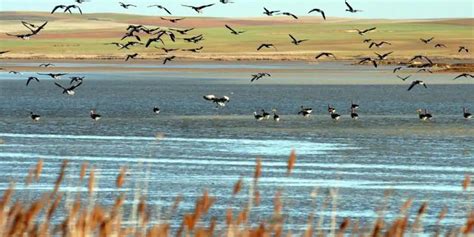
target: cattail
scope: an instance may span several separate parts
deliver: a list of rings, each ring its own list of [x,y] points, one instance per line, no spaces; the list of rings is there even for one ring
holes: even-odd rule
[[[58,178],[56,180],[54,189],[52,195],[56,194],[59,189],[60,186],[64,178],[66,169],[68,162],[67,160],[63,160],[60,170],[60,172]]]
[[[427,202],[423,202],[418,211],[418,215],[420,215],[420,216],[424,214],[426,212],[427,206],[428,205]]]
[[[85,162],[81,165],[80,174],[80,182],[82,183],[86,174],[87,168],[88,168],[88,164],[89,163]]]
[[[254,192],[254,201],[253,199],[255,206],[259,206],[260,204],[261,199],[260,195],[260,191],[256,190]]]
[[[247,223],[248,219],[248,215],[249,213],[248,208],[244,208],[241,212],[238,213],[237,218],[237,223],[235,224],[240,225],[246,223]]]
[[[405,213],[411,206],[413,202],[413,198],[410,198],[406,200],[401,207],[400,210],[401,213]]]
[[[38,182],[43,169],[43,160],[41,159],[39,159],[36,165],[34,175],[35,181]]]
[[[448,208],[445,206],[440,212],[438,216],[438,222],[444,219],[448,211]]]
[[[383,226],[383,221],[379,218],[375,221],[374,228],[371,234],[372,237],[377,237],[382,230]]]
[[[233,212],[231,208],[227,208],[226,213],[226,225],[229,226],[232,224],[233,220]]]
[[[117,188],[121,188],[123,185],[125,180],[125,176],[127,171],[127,168],[126,167],[122,167],[118,176],[117,177],[116,182],[116,186]]]
[[[474,211],[472,211],[467,219],[466,224],[462,229],[462,233],[466,235],[467,235],[474,232]]]
[[[277,191],[276,193],[273,201],[274,205],[274,214],[279,215],[281,213],[282,209],[281,195],[281,191]]]
[[[287,176],[289,176],[290,175],[292,170],[294,167],[296,160],[296,155],[295,150],[292,150],[289,157],[287,164]]]
[[[178,195],[175,199],[173,204],[171,208],[170,214],[174,214],[178,208],[180,203],[181,202],[183,198],[182,195]]]
[[[33,182],[34,174],[35,170],[34,172],[34,169],[30,169],[27,176],[25,180],[25,185],[28,186]]]
[[[469,188],[471,181],[470,175],[466,174],[464,179],[462,185],[464,191],[467,191],[468,187]]]
[[[233,191],[233,196],[234,196],[240,192],[243,184],[243,180],[242,177],[234,184]]]
[[[55,211],[59,205],[61,201],[62,198],[62,194],[59,194],[56,198],[55,200],[48,210],[46,217],[48,221],[51,220],[52,217]]]
[[[254,177],[254,181],[257,182],[258,178],[261,177],[262,171],[261,172],[262,167],[261,160],[260,158],[257,158],[256,163]]]
[[[95,185],[95,169],[96,168],[92,167],[89,172],[89,177],[88,188],[88,192],[90,196],[93,194]]]
[[[343,233],[344,233],[346,229],[347,229],[350,224],[350,219],[348,218],[344,218],[339,227],[339,231]]]

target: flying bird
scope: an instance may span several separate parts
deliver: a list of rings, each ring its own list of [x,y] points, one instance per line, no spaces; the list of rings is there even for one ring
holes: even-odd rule
[[[369,46],[369,48],[373,48],[371,47],[376,46],[378,48],[382,47],[385,43],[386,44],[390,45],[392,44],[386,41],[382,41],[378,43],[374,42],[372,42]]]
[[[181,34],[181,35],[185,35],[190,31],[194,30],[196,28],[190,28],[186,29],[170,29],[171,31],[175,31]]]
[[[214,95],[210,94],[212,95],[206,95],[202,97],[207,101],[210,101],[214,103],[216,103],[216,107],[220,106],[222,107],[226,106],[226,105],[230,100],[230,98],[228,96],[218,97]]]
[[[36,77],[28,77],[26,84],[27,87],[31,81],[34,80],[37,82],[40,82],[38,78]]]
[[[76,5],[70,5],[65,8],[64,12],[68,11],[71,15],[72,13],[71,9],[70,11],[71,8],[76,9],[78,10],[81,15],[82,15],[82,11],[80,7]]]
[[[427,88],[426,84],[422,81],[420,80],[416,80],[412,82],[408,89],[409,92],[414,86],[418,85],[422,85],[426,88]]]
[[[16,71],[12,71],[14,70],[10,71],[9,70],[9,74],[13,74],[17,75],[20,74],[20,75],[23,73]]]
[[[198,6],[182,5],[182,6],[186,7],[191,8],[198,13],[202,13],[204,8],[210,7],[216,4],[209,4],[207,5]]]
[[[68,88],[64,87],[58,83],[55,82],[54,84],[59,87],[63,89],[63,92],[61,93],[66,94],[71,96],[75,95],[75,93],[74,89],[75,89],[81,85],[82,84],[82,80],[81,82],[77,83],[79,84],[73,85],[69,87]]]
[[[130,7],[138,7],[136,5],[123,3],[124,2],[119,2],[119,5],[125,9],[128,9]]]
[[[430,63],[428,64],[433,64],[433,63],[428,57],[421,55],[416,55],[411,59],[410,59],[409,63],[410,63],[417,59],[423,60],[424,59],[428,61]]]
[[[367,62],[371,62],[376,69],[378,66],[376,60],[373,59],[369,57],[364,57],[366,58],[361,58],[361,61],[360,59],[359,64],[362,64]]]
[[[169,21],[173,23],[178,23],[176,22],[186,19],[184,18],[171,18],[167,19],[169,18],[160,17],[160,19],[167,21]]]
[[[267,77],[271,77],[271,74],[267,73],[256,73],[258,74],[253,74],[251,79],[250,82],[252,82],[260,79],[267,76]]]
[[[28,40],[33,36],[37,34],[35,33],[19,34],[14,34],[6,33],[6,35],[15,37],[19,38],[23,40]]]
[[[402,67],[397,67],[393,69],[393,73],[394,73],[402,69]]]
[[[362,12],[362,10],[358,10],[353,8],[346,0],[345,3],[347,7],[346,11],[353,13],[360,12]]]
[[[419,69],[417,72],[419,73],[420,72],[425,72],[434,73],[430,70],[425,68],[421,68],[423,69]]]
[[[188,51],[192,52],[197,53],[204,48],[203,47],[202,45],[201,47],[189,49],[182,49],[182,51]]]
[[[48,68],[46,67],[54,66],[54,64],[50,63],[42,63],[44,64],[40,64],[39,67],[43,67]]]
[[[436,48],[444,48],[448,47],[444,44],[441,44],[439,43],[434,46]]]
[[[358,33],[358,34],[362,36],[363,35],[371,31],[377,30],[376,29],[376,27],[372,27],[372,28],[365,29],[363,30],[355,29]]]
[[[472,74],[467,73],[463,73],[459,75],[454,78],[453,80],[455,80],[462,77],[469,78],[467,77],[474,78],[474,75]]]
[[[264,12],[262,13],[268,16],[274,16],[272,15],[278,13],[281,11],[277,10],[271,11],[264,7]]]
[[[329,57],[334,57],[332,58],[336,59],[335,55],[332,53],[327,52],[323,52],[319,54],[314,58],[318,59],[322,57],[322,56]]]
[[[434,38],[435,37],[430,37],[432,38],[426,39],[420,38],[420,39],[423,43],[427,44],[433,40]]]
[[[292,39],[292,43],[295,45],[298,45],[302,43],[303,42],[308,41],[308,39],[298,40],[290,34],[289,33],[289,37]]]
[[[257,49],[257,51],[261,50],[263,48],[269,48],[273,47],[276,51],[278,49],[272,44],[268,43],[264,43],[260,45]]]
[[[245,32],[246,31],[237,31],[232,28],[228,25],[226,23],[225,27],[231,31],[231,34],[238,35]]]
[[[382,55],[375,52],[376,55],[378,56],[379,60],[383,60],[387,58],[386,57],[393,53],[393,52],[394,51],[383,54]]]
[[[59,79],[63,76],[68,74],[66,73],[49,73],[45,74],[41,73],[38,73],[38,75],[45,75],[49,76],[54,79]]]
[[[138,55],[138,53],[133,53],[135,54],[130,54],[126,55],[125,61],[128,61],[130,59],[135,59]]]
[[[405,76],[407,77],[402,77],[398,75],[396,76],[403,81],[404,81],[411,77],[411,75]]]
[[[83,77],[85,76],[81,77],[74,76],[69,78],[71,79],[70,81],[70,85],[74,82],[82,82],[85,77]]]
[[[326,17],[324,11],[320,9],[316,8],[315,8],[311,10],[307,13],[309,14],[313,12],[319,12],[322,16],[325,21],[326,19]]]
[[[156,7],[165,11],[170,15],[172,15],[172,13],[166,8],[161,5],[151,5],[147,7],[150,7],[148,8],[152,7]]]
[[[364,38],[363,43],[369,43],[373,40],[371,39],[365,39]]]
[[[47,21],[42,24],[38,26],[34,24],[24,21],[21,21],[21,23],[33,33],[36,34],[40,32],[38,31],[40,31],[47,25],[48,21]]]
[[[169,56],[171,57],[166,57],[163,62],[163,65],[167,63],[167,62],[171,62],[172,60],[176,58],[176,56]]]
[[[297,19],[299,18],[295,15],[289,12],[283,12],[279,15],[284,15],[289,16],[295,19]]]
[[[459,48],[458,52],[465,51],[467,54],[469,51],[469,49],[464,46],[459,46]]]
[[[230,3],[234,3],[234,2],[227,0],[219,0],[221,3],[226,4]]]

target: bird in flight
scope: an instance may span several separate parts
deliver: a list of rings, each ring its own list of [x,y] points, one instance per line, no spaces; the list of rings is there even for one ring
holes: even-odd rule
[[[178,32],[179,33],[182,35],[185,35],[190,31],[194,30],[196,28],[191,28],[187,29],[169,29],[169,30]]]
[[[27,87],[31,81],[34,80],[38,82],[40,82],[38,78],[36,77],[28,77],[26,84]]]
[[[152,42],[156,42],[160,41],[164,46],[164,43],[162,39],[161,40],[161,36],[165,33],[161,33],[163,34],[160,34],[153,38],[149,38],[145,46],[147,49],[151,44]]]
[[[383,54],[382,55],[377,53],[377,52],[374,53],[378,56],[379,60],[383,60],[387,58],[385,57],[387,57],[391,54],[394,53],[392,52],[394,51]]]
[[[412,82],[408,89],[409,92],[414,86],[418,85],[422,85],[426,88],[427,88],[426,84],[422,81],[420,80],[416,80]]]
[[[402,77],[398,75],[396,76],[403,81],[404,81],[411,77],[411,75],[405,76],[407,77]]]
[[[29,40],[32,36],[36,35],[35,33],[19,34],[14,34],[6,33],[6,35],[15,37],[19,38],[23,40]]]
[[[172,15],[172,13],[166,8],[161,5],[151,5],[149,6],[148,7],[148,8],[152,7],[156,7],[165,11],[170,15]]]
[[[432,38],[426,39],[420,38],[420,39],[423,43],[427,44],[433,40],[434,38],[435,37],[430,37]]]
[[[40,31],[47,25],[48,21],[47,21],[42,24],[38,26],[34,24],[24,21],[22,21],[22,24],[31,31],[31,32],[36,34],[37,33]]]
[[[382,41],[378,43],[374,42],[372,42],[369,46],[369,48],[373,48],[371,47],[376,46],[378,48],[382,47],[385,43],[386,44],[390,45],[392,44],[386,41]]]
[[[419,73],[420,72],[425,72],[434,73],[430,70],[425,68],[421,68],[423,69],[419,69],[417,72]]]
[[[469,78],[467,77],[474,78],[474,75],[472,74],[467,73],[463,73],[459,75],[454,78],[453,80],[455,80],[462,77]]]
[[[234,3],[234,2],[227,0],[218,0],[223,4]]]
[[[275,10],[271,11],[264,7],[264,12],[262,13],[268,16],[274,16],[272,15],[280,12],[279,10]]]
[[[166,57],[163,62],[163,65],[167,63],[168,62],[169,62],[176,58],[176,56],[169,56],[171,57]]]
[[[464,46],[459,46],[459,48],[458,52],[466,51],[464,52],[468,53],[469,51],[469,49]]]
[[[276,51],[277,49],[273,44],[267,43],[262,43],[257,49],[257,51],[261,50],[263,48],[269,48],[273,47]]]
[[[441,44],[439,43],[434,46],[436,48],[444,48],[448,47],[444,44]]]
[[[424,59],[428,61],[431,66],[433,63],[428,57],[421,55],[416,55],[411,59],[410,59],[409,63],[410,63],[417,59],[422,59],[420,60]]]
[[[43,67],[48,68],[46,67],[54,66],[54,64],[50,63],[42,63],[44,64],[40,64],[39,67]]]
[[[20,74],[20,75],[23,73],[16,71],[9,71],[9,74],[13,74],[17,75]]]
[[[370,28],[362,30],[356,29],[356,31],[357,31],[359,35],[363,36],[364,34],[369,32],[372,31],[376,30],[376,27],[371,27],[373,28]]]
[[[169,18],[169,19],[162,17],[159,18],[166,21],[170,21],[172,23],[178,23],[176,22],[186,19],[184,18]]]
[[[138,53],[133,53],[135,54],[130,54],[126,55],[125,61],[128,61],[130,59],[135,59],[138,55]]]
[[[394,73],[402,69],[402,67],[397,67],[393,69],[393,73]]]
[[[231,34],[238,35],[245,32],[246,31],[239,31],[235,30],[228,25],[226,23],[225,27],[231,31]]]
[[[362,12],[362,10],[358,10],[353,8],[346,0],[345,3],[347,7],[346,11],[353,13],[360,12]]]
[[[202,45],[201,47],[189,49],[182,49],[182,51],[187,51],[197,53],[204,48],[203,47]]]
[[[252,82],[260,79],[266,76],[269,77],[271,77],[271,74],[267,73],[256,73],[258,74],[253,74],[251,79],[250,82]]]
[[[336,59],[335,55],[332,53],[327,52],[323,52],[319,54],[314,58],[318,59],[324,56],[327,57],[334,57],[332,58]]]
[[[169,53],[170,52],[179,50],[179,48],[168,48],[162,47],[160,48],[155,46],[155,48],[163,50],[165,53]]]
[[[60,9],[64,9],[63,13],[64,12],[68,12],[72,14],[71,8],[78,9],[78,10],[82,16],[82,11],[80,7],[76,5],[58,5],[54,7],[50,14],[52,14],[56,12],[56,10]]]
[[[279,15],[284,15],[289,16],[295,19],[297,19],[299,18],[295,15],[289,12],[283,12]]]
[[[63,76],[68,74],[66,73],[49,73],[45,74],[41,73],[38,73],[38,75],[45,75],[49,76],[54,79],[59,79]]]
[[[119,2],[119,5],[125,9],[128,9],[130,7],[138,7],[136,5],[123,3],[124,2]]]
[[[82,80],[81,82],[77,83],[79,84],[73,85],[69,87],[68,88],[64,87],[58,83],[55,82],[54,84],[59,87],[63,89],[63,92],[61,93],[66,94],[71,96],[75,95],[75,93],[74,89],[75,89],[81,85],[82,84]]]
[[[363,64],[367,62],[371,62],[376,69],[378,66],[376,60],[369,57],[364,57],[366,58],[361,58],[361,59],[358,64]]]
[[[210,7],[216,4],[206,4],[208,5],[195,6],[187,5],[183,5],[181,6],[187,7],[192,9],[198,13],[202,13],[204,8]]]
[[[308,39],[298,40],[290,34],[289,33],[289,37],[293,40],[292,41],[291,43],[295,45],[298,45],[302,43],[303,42],[308,41]]]
[[[217,107],[219,106],[224,107],[230,100],[231,99],[227,96],[219,97],[215,97],[217,96],[210,94],[212,95],[206,95],[202,97],[207,101],[210,101],[217,104],[216,105]]]
[[[74,76],[69,78],[71,79],[70,81],[70,85],[74,82],[82,82],[85,77],[83,77],[85,76],[81,77]]]
[[[315,8],[311,10],[307,13],[309,14],[313,12],[319,12],[322,16],[325,21],[326,19],[326,17],[324,11],[320,9],[316,8]]]
[[[7,53],[11,51],[0,51],[0,55],[6,54]]]

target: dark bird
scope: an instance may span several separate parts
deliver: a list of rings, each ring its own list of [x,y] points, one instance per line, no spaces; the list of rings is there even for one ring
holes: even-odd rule
[[[373,48],[371,47],[376,46],[378,48],[382,47],[385,43],[386,44],[390,45],[392,44],[386,41],[382,41],[378,43],[374,42],[372,42],[369,46],[369,48]]]
[[[313,111],[313,109],[311,108],[306,107],[302,106],[300,106],[300,112],[299,110],[298,115],[302,115],[304,117],[308,117]]]
[[[463,117],[466,119],[471,119],[472,118],[472,114],[470,112],[469,114],[467,110],[464,106],[463,108]]]
[[[54,64],[50,63],[42,63],[44,64],[40,64],[39,67],[43,67],[48,68],[46,67],[54,66]]]
[[[377,52],[374,53],[378,56],[379,60],[383,60],[387,58],[386,57],[393,53],[393,52],[394,51],[383,54],[382,55],[377,53]]]
[[[264,119],[264,116],[259,114],[255,111],[254,112],[254,118],[258,121],[260,121]]]
[[[19,38],[23,40],[28,40],[33,36],[37,34],[35,33],[19,34],[14,34],[6,33],[6,35],[15,37]]]
[[[124,2],[119,2],[120,6],[124,8],[124,9],[128,9],[130,7],[138,7],[136,5],[123,3]]]
[[[90,111],[90,115],[91,119],[94,119],[92,120],[97,121],[101,119],[101,115],[96,113],[96,110],[94,109]]]
[[[339,120],[341,117],[342,116],[338,114],[334,111],[335,112],[331,112],[330,115],[333,120]]]
[[[154,106],[156,107],[153,108],[153,112],[156,114],[159,114],[160,112],[160,111],[159,107]]]
[[[273,117],[274,121],[279,122],[280,121],[280,117],[276,112],[278,111],[275,109],[272,110],[273,114]]]
[[[357,10],[352,7],[346,0],[345,3],[347,7],[346,11],[353,13],[360,12],[363,10]]]
[[[434,46],[436,48],[444,48],[448,47],[444,44],[441,44],[439,43]]]
[[[173,23],[178,23],[176,22],[186,19],[184,18],[168,18],[160,17],[160,19],[167,21],[169,21]]]
[[[265,119],[269,119],[270,117],[270,113],[267,112],[263,109],[261,110],[263,118]]]
[[[9,71],[9,74],[15,74],[16,75],[20,74],[21,76],[21,72],[15,71],[11,70],[13,71]]]
[[[35,80],[36,82],[40,82],[38,78],[36,77],[28,77],[26,84],[26,86],[28,86],[30,82],[30,81]]]
[[[352,100],[351,103],[351,109],[359,109],[359,105],[354,103],[353,102]]]
[[[145,45],[146,49],[147,48],[151,45],[151,43],[160,41],[164,46],[164,43],[162,39],[161,38],[164,33],[162,34],[160,34],[153,38],[149,38],[146,44]]]
[[[373,40],[371,39],[365,39],[364,38],[363,43],[369,43]]]
[[[393,73],[394,73],[402,69],[402,67],[397,67],[393,69]]]
[[[289,36],[292,40],[292,44],[297,45],[301,44],[303,42],[308,41],[308,39],[298,40],[290,34],[289,35]]]
[[[324,11],[320,10],[322,9],[315,8],[311,10],[307,13],[309,14],[313,12],[317,12],[321,13],[322,16],[325,21],[326,19],[326,17]]]
[[[70,85],[75,82],[82,82],[85,77],[83,77],[85,76],[81,77],[74,76],[69,78],[71,79],[70,81]]]
[[[129,46],[142,45],[144,44],[140,42],[130,41],[120,47],[119,49],[121,50],[122,49],[130,49]]]
[[[361,30],[357,29],[355,30],[359,33],[358,34],[362,36],[363,35],[371,31],[376,30],[376,27],[372,27],[372,28]]]
[[[22,21],[22,24],[27,28],[33,33],[36,34],[40,32],[48,23],[48,21],[47,21],[42,24],[38,26],[34,24],[24,21]]]
[[[250,82],[256,81],[266,76],[269,77],[270,77],[272,76],[268,73],[256,73],[258,74],[253,74],[251,79]]]
[[[416,60],[417,59],[423,60],[424,59],[430,63],[428,64],[433,64],[433,62],[428,57],[421,55],[416,55],[411,59],[410,59],[409,63],[410,63]]]
[[[426,120],[430,120],[432,119],[432,115],[429,113],[428,113],[426,109],[424,111],[420,109],[418,109],[417,112],[419,116],[419,119],[424,121]]]
[[[420,80],[416,80],[412,82],[408,89],[409,92],[414,86],[418,85],[422,85],[426,88],[427,88],[426,84],[422,81]]]
[[[185,38],[182,39],[186,41],[188,42],[197,43],[203,40],[204,40],[204,38],[202,34],[196,36]]]
[[[459,48],[458,52],[466,51],[464,52],[468,53],[469,51],[469,49],[464,46],[459,46]]]
[[[322,57],[322,56],[329,57],[331,56],[332,57],[335,59],[336,59],[335,55],[332,53],[327,52],[323,52],[319,54],[314,58],[318,59]]]
[[[176,56],[169,56],[171,57],[166,57],[163,62],[163,64],[166,64],[167,62],[171,62],[172,60],[176,58]]]
[[[11,51],[0,51],[0,55],[2,55],[10,52]]]
[[[207,101],[210,101],[217,104],[215,105],[218,106],[224,107],[230,100],[231,99],[227,96],[219,97],[215,97],[217,96],[210,94],[212,95],[206,95],[202,97]]]
[[[128,61],[130,59],[135,59],[138,55],[138,53],[133,53],[135,54],[127,54],[125,60],[126,61]]]
[[[76,9],[78,10],[81,15],[82,15],[82,11],[80,7],[76,5],[70,5],[66,7],[64,11],[65,12],[67,11],[72,14],[72,11],[70,10],[71,8]]]
[[[335,107],[332,106],[328,104],[327,109],[328,113],[335,113],[336,111]]]
[[[85,2],[89,2],[89,0],[75,0],[76,3],[81,4]]]
[[[40,115],[32,112],[30,112],[30,118],[34,121],[39,121],[41,117]]]
[[[202,13],[203,9],[214,5],[216,4],[209,4],[207,5],[198,6],[182,5],[182,6],[186,7],[191,8],[198,13]]]
[[[120,48],[120,49],[124,48],[129,49],[128,47],[124,47],[124,44],[117,42],[113,42],[109,43],[105,43],[105,45],[114,45]]]
[[[82,83],[82,82],[81,80],[78,84],[74,85],[73,85],[69,87],[68,88],[64,87],[58,83],[55,82],[54,84],[59,87],[63,89],[63,92],[61,93],[66,94],[71,96],[75,95],[75,93],[74,89],[75,89],[81,85]]]
[[[156,7],[165,11],[170,15],[172,15],[172,13],[166,8],[161,5],[151,5],[147,7],[150,7],[148,8],[152,7]]]
[[[260,45],[257,49],[257,51],[258,51],[265,47],[265,48],[269,48],[272,47],[276,50],[278,49],[272,44],[268,43],[264,43]]]
[[[431,70],[424,68],[420,69],[417,71],[417,73],[422,72],[426,72],[433,73]]]
[[[63,5],[56,5],[53,9],[50,14],[53,14],[56,10],[60,9],[64,9],[68,7],[69,6]]]
[[[359,119],[359,115],[358,114],[353,107],[352,109],[351,107],[351,118],[355,120]]]
[[[189,49],[182,49],[182,51],[188,51],[192,52],[197,53],[204,48],[203,47],[202,45],[201,47]]]
[[[289,12],[282,12],[281,15],[284,15],[289,16],[295,19],[297,19],[299,18],[295,15]]]
[[[170,29],[171,31],[175,31],[181,34],[181,35],[185,35],[190,31],[194,30],[196,28],[191,28],[187,29]]]
[[[365,64],[363,63],[371,62],[376,69],[378,66],[376,60],[369,57],[364,57],[366,58],[361,58],[361,59],[358,64]]]
[[[49,74],[38,73],[38,75],[45,75],[49,76],[54,79],[59,79],[63,76],[68,74],[66,73],[47,73]]]
[[[404,81],[411,77],[411,75],[405,76],[407,77],[402,77],[398,75],[396,76],[403,81]]]
[[[131,32],[126,32],[122,38],[120,39],[123,40],[130,37],[134,37],[137,41],[141,41],[141,38],[137,35],[134,34],[134,31],[129,31]]]
[[[166,47],[159,48],[155,46],[155,48],[163,50],[166,54],[167,53],[179,50],[179,48],[164,48]]]
[[[226,23],[225,27],[231,31],[231,34],[238,35],[245,32],[246,31],[237,31],[232,28],[228,25]]]
[[[453,80],[455,80],[462,77],[469,78],[467,77],[474,78],[474,75],[467,73],[463,73],[459,75],[454,78]]]
[[[278,10],[271,11],[264,7],[264,12],[262,13],[268,16],[273,16],[273,14],[281,12]]]
[[[433,40],[434,38],[435,37],[430,37],[432,38],[426,39],[420,38],[420,39],[423,43],[427,44]]]

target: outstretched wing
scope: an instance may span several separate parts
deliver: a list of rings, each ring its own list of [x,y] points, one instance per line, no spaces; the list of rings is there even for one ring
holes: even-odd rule
[[[345,3],[349,10],[352,11],[353,9],[351,5],[346,1],[345,2]]]
[[[416,84],[415,80],[413,83],[412,81],[412,83],[408,89],[409,92]]]

